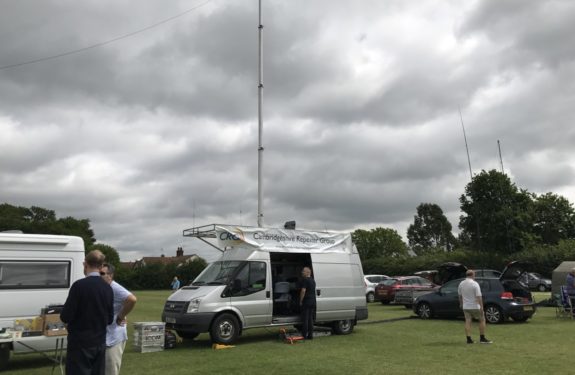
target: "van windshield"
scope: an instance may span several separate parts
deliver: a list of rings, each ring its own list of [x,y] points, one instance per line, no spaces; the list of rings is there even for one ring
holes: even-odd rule
[[[241,261],[218,261],[209,265],[190,285],[196,286],[207,285],[227,285],[230,281],[232,276],[238,268],[238,267],[244,263]]]

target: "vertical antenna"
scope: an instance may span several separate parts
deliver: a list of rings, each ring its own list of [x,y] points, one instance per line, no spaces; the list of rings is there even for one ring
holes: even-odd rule
[[[501,167],[501,171],[504,175],[505,174],[504,169],[502,158],[500,143],[500,142],[501,141],[497,140],[499,155]]]
[[[259,73],[258,96],[258,206],[257,223],[259,227],[263,227],[263,204],[262,200],[263,192],[262,174],[263,164],[263,153],[264,149],[262,144],[263,132],[262,104],[263,98],[263,57],[262,48],[263,30],[261,10],[262,11],[261,0],[259,0],[259,18],[258,35],[259,49],[258,47],[259,55]]]
[[[192,222],[192,227],[195,227],[195,200],[193,200],[192,218],[193,219]]]
[[[470,160],[469,152],[465,129],[462,117],[460,106],[458,106],[463,132],[466,149],[468,162],[469,169],[471,181],[473,177],[471,165]]]

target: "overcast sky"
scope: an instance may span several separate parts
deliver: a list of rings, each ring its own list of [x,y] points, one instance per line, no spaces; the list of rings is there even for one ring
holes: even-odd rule
[[[519,187],[535,193],[555,192],[575,203],[575,127],[572,122],[575,105],[575,2],[532,0],[465,1],[345,0],[263,0],[264,47],[263,215],[266,226],[282,226],[286,220],[296,220],[299,228],[349,231],[380,226],[397,229],[406,242],[406,230],[421,202],[440,204],[456,231],[461,213],[458,199],[470,178],[459,107],[464,121],[473,173],[501,167],[496,140],[500,140],[504,170]],[[90,218],[97,240],[117,248],[123,261],[154,255],[174,255],[178,245],[211,261],[218,253],[205,250],[197,240],[182,237],[182,229],[213,223],[257,225],[258,116],[257,112],[258,56],[258,0],[118,1],[5,0],[0,3],[0,67],[37,60],[106,42],[191,10],[183,16],[131,36],[77,54],[0,70],[0,202],[29,207],[33,205],[55,210],[58,217]]]

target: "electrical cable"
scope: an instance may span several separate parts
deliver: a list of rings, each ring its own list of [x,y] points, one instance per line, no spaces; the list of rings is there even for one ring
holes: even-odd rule
[[[181,13],[158,22],[141,29],[119,36],[103,42],[101,42],[85,47],[58,54],[36,59],[13,64],[2,66],[0,66],[0,70],[2,70],[38,63],[84,52],[93,49],[101,47],[135,35],[151,29],[166,23],[183,16],[206,5],[213,0],[207,0],[205,2],[187,10]]]

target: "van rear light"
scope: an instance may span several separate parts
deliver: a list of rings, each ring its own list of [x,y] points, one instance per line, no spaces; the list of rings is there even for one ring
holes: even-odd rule
[[[506,300],[512,300],[513,298],[513,294],[510,292],[503,292],[501,295],[501,299]]]

